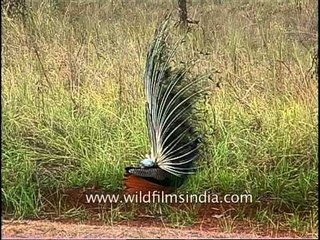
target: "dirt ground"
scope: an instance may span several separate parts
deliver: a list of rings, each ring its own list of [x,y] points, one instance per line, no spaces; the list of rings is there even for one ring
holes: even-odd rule
[[[23,238],[27,237],[40,238],[229,238],[265,238],[276,237],[278,238],[299,237],[291,233],[283,233],[271,236],[255,232],[256,233],[244,231],[248,233],[237,232],[227,233],[222,231],[217,228],[206,229],[196,228],[171,228],[164,225],[162,226],[137,226],[137,224],[117,225],[112,226],[108,225],[95,225],[71,223],[55,222],[44,220],[13,221],[3,220],[2,229],[2,238]]]
[[[198,217],[194,221],[192,226],[174,227],[168,223],[165,218],[149,215],[146,206],[135,206],[136,218],[117,221],[112,224],[103,222],[98,216],[110,210],[108,205],[87,204],[83,196],[83,192],[78,189],[73,189],[66,194],[66,202],[69,209],[84,209],[90,218],[86,220],[80,220],[74,217],[69,218],[53,214],[52,216],[46,215],[34,220],[22,220],[12,219],[8,216],[3,217],[2,222],[2,237],[7,238],[87,238],[171,238],[276,238],[298,238],[302,235],[280,226],[271,228],[264,224],[260,224],[251,220],[247,221],[238,219],[227,218],[226,213],[234,211],[236,206],[220,204],[216,205],[201,205],[198,210]],[[176,210],[187,208],[192,206],[178,204],[180,205],[170,207],[178,209]],[[122,207],[129,207],[128,212],[133,211],[128,204]],[[302,236],[305,237],[313,237],[311,236]]]

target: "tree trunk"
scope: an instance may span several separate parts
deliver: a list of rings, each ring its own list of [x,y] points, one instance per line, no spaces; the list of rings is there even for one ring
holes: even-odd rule
[[[186,27],[188,23],[187,14],[187,5],[186,0],[178,0],[179,14],[180,20],[180,24],[185,27]]]

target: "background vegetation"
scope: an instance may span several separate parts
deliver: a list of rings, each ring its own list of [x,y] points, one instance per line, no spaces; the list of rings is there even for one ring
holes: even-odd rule
[[[61,202],[50,202],[48,195],[68,188],[98,186],[108,191],[122,189],[122,180],[125,166],[136,164],[149,150],[144,111],[145,100],[142,79],[147,48],[157,24],[167,9],[177,9],[177,1],[133,1],[27,1],[30,14],[14,17],[2,14],[2,198],[5,214],[17,217],[32,217],[44,215],[47,205],[53,206],[61,214],[67,213],[59,208]],[[200,63],[194,69],[195,73],[212,72],[212,93],[204,104],[203,111],[207,120],[201,125],[208,141],[206,156],[198,163],[203,168],[179,191],[198,192],[209,190],[218,193],[252,193],[256,202],[270,202],[271,210],[262,204],[261,209],[257,214],[257,220],[272,222],[279,209],[287,209],[281,213],[284,223],[292,229],[310,232],[316,231],[317,193],[318,136],[317,45],[317,0],[251,0],[215,1],[195,0],[188,2],[189,16],[200,21],[192,26],[185,43],[179,51],[179,57],[185,61],[200,57]],[[177,213],[169,211],[168,216],[178,222]]]

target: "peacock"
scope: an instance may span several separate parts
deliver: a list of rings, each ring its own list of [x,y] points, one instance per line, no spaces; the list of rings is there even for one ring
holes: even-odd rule
[[[194,174],[197,169],[196,163],[200,155],[200,150],[201,140],[199,132],[195,126],[197,119],[195,116],[195,105],[206,90],[201,88],[201,82],[207,77],[203,76],[190,77],[189,67],[184,64],[178,64],[173,61],[178,48],[184,41],[178,41],[175,45],[171,46],[168,39],[170,27],[170,15],[167,15],[164,20],[160,23],[155,32],[154,38],[150,45],[147,55],[144,76],[144,84],[146,100],[145,111],[151,149],[151,153],[147,155],[145,159],[141,160],[139,167],[126,167],[125,171],[124,184],[128,193],[156,191],[168,193],[174,192],[178,188],[185,182],[189,175]]]

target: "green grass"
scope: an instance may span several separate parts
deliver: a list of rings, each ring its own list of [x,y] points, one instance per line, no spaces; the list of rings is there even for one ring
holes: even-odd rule
[[[46,205],[46,194],[71,187],[84,187],[99,186],[109,191],[121,189],[124,167],[138,162],[149,150],[144,111],[145,100],[142,79],[147,48],[157,24],[168,8],[176,8],[176,1],[131,1],[125,4],[107,2],[87,3],[81,2],[75,3],[55,2],[51,5],[46,1],[40,5],[33,3],[32,17],[28,17],[25,28],[20,19],[3,16],[2,61],[2,198],[6,213],[19,217],[39,216],[44,213]],[[198,162],[202,169],[179,191],[200,192],[207,190],[220,193],[239,193],[250,192],[256,200],[268,197],[274,210],[284,207],[295,216],[285,220],[292,229],[312,231],[308,226],[318,225],[311,213],[317,211],[318,117],[316,66],[314,61],[317,51],[317,0],[288,1],[252,1],[239,0],[218,2],[204,1],[193,1],[189,6],[189,15],[201,22],[191,28],[185,43],[180,49],[178,58],[186,61],[200,57],[200,63],[192,70],[196,73],[212,73],[213,82],[220,82],[221,89],[212,84],[212,93],[202,107],[205,120],[201,125],[208,143],[204,157]],[[170,220],[175,225],[193,222],[193,211],[187,218],[183,211],[169,213]],[[120,219],[123,214],[111,212],[111,219]],[[261,214],[256,219],[269,219],[271,214]],[[230,232],[232,224],[226,220],[225,227]]]

